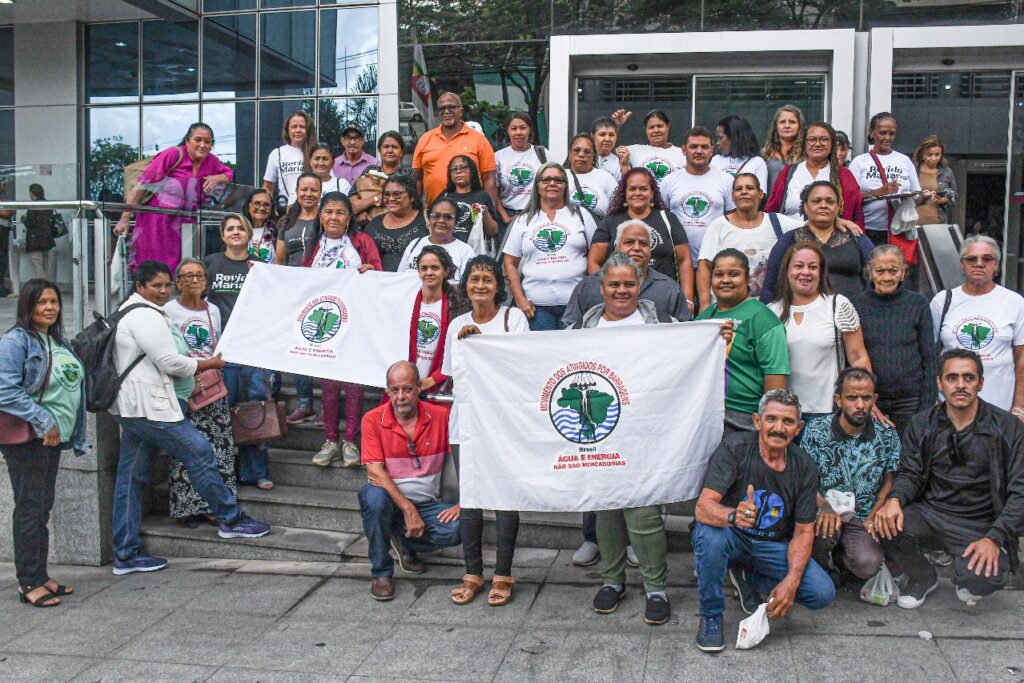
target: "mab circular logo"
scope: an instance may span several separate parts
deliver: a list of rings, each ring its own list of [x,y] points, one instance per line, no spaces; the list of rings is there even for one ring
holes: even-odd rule
[[[956,328],[956,338],[963,348],[974,351],[979,351],[985,348],[993,341],[995,334],[995,324],[987,318],[975,317],[960,322]]]
[[[672,168],[671,163],[666,159],[659,157],[654,157],[644,162],[644,167],[652,173],[656,181],[660,181],[671,172]]]
[[[539,251],[547,253],[551,253],[559,251],[566,243],[570,232],[563,226],[558,224],[549,224],[542,227],[535,232],[532,238],[532,242]]]
[[[597,197],[593,190],[592,190],[586,186],[582,186],[583,193],[582,196],[578,190],[574,190],[570,197],[570,201],[577,206],[584,206],[593,210],[597,208]]]
[[[712,205],[711,198],[705,193],[699,192],[693,192],[687,195],[681,204],[681,208],[683,212],[688,218],[697,219],[701,218],[708,214]]]
[[[513,188],[520,189],[528,187],[533,182],[534,174],[534,169],[528,166],[516,164],[509,171],[507,175],[508,182]]]
[[[548,413],[554,427],[563,438],[574,444],[591,444],[604,440],[614,431],[619,420],[621,405],[619,392],[614,383],[604,373],[589,370],[567,373],[553,388],[548,406]]]
[[[441,327],[441,322],[439,317],[433,312],[426,312],[421,314],[417,323],[417,345],[424,346],[432,343],[438,339]]]
[[[302,312],[297,319],[303,337],[309,342],[315,344],[322,344],[333,338],[341,328],[342,324],[348,322],[348,315],[347,308],[343,300],[335,296],[325,295],[314,298],[303,307]]]

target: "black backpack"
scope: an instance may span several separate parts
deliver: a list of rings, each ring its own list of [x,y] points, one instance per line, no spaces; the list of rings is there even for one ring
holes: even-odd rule
[[[106,410],[114,403],[123,381],[128,374],[142,361],[146,354],[142,353],[121,373],[117,372],[114,359],[116,330],[119,322],[125,315],[136,309],[149,306],[140,303],[133,304],[115,312],[109,318],[105,318],[97,312],[92,312],[95,320],[71,341],[72,349],[82,362],[85,368],[85,389],[86,409],[91,412],[98,412]]]

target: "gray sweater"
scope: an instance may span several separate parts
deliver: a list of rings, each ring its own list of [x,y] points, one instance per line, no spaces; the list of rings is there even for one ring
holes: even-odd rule
[[[653,269],[648,269],[648,273],[640,289],[640,298],[650,301],[658,312],[671,317],[678,321],[689,321],[691,317],[684,295],[678,283],[671,278]],[[563,328],[570,329],[593,307],[603,302],[600,287],[600,275],[596,273],[586,277],[577,284],[566,306],[562,319]]]

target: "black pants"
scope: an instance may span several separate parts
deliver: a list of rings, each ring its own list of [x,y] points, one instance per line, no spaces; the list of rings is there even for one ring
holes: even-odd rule
[[[999,560],[999,575],[990,577],[979,576],[966,568],[970,559],[962,557],[963,550],[970,544],[982,538],[991,526],[991,520],[970,520],[940,511],[926,502],[917,502],[904,507],[904,527],[902,532],[892,540],[883,540],[883,548],[888,556],[896,561],[912,582],[929,585],[936,580],[937,572],[924,556],[925,551],[944,550],[954,556],[953,581],[957,588],[964,588],[977,597],[986,596],[1005,587],[1009,570],[1009,557],[1003,552]]]
[[[597,516],[595,512],[583,512],[582,531],[584,541],[588,542],[597,543]]]
[[[463,508],[460,513],[461,525],[461,536],[467,575],[483,575],[482,545],[483,513],[482,509],[469,509]],[[496,557],[495,576],[511,576],[513,559],[520,520],[519,513],[514,511],[495,511],[496,521]]]
[[[56,447],[43,446],[42,441],[37,439],[27,444],[4,446],[3,453],[5,457],[14,495],[13,532],[13,544],[17,579],[22,586],[38,586],[49,580],[47,565],[49,536],[47,526],[55,496],[55,486],[60,460],[60,450]]]
[[[917,399],[886,399],[880,397],[878,401],[878,407],[894,424],[896,430],[901,439],[902,439],[908,425],[915,414],[920,411],[920,401]]]

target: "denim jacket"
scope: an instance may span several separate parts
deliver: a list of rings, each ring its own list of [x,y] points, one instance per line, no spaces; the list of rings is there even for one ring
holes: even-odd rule
[[[27,421],[41,440],[55,425],[53,417],[35,400],[42,388],[47,364],[47,354],[37,337],[17,325],[0,338],[0,410]],[[81,386],[81,397],[76,424],[70,441],[60,445],[62,451],[72,447],[78,456],[87,452],[92,448],[86,441],[85,382]],[[71,352],[71,347],[67,339],[61,337],[57,340]]]

